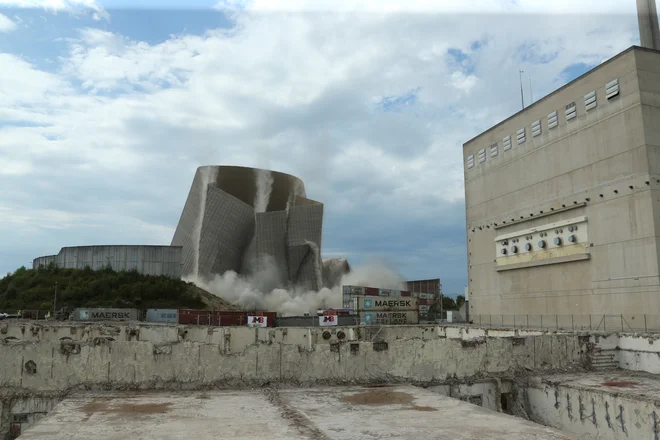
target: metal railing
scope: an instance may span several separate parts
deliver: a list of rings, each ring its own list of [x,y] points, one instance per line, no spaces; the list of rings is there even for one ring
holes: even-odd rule
[[[618,331],[638,332],[660,331],[660,315],[644,314],[640,315],[630,314],[609,314],[571,315],[529,314],[523,315],[481,314],[479,315],[470,315],[469,324],[485,327],[528,328],[568,330]]]

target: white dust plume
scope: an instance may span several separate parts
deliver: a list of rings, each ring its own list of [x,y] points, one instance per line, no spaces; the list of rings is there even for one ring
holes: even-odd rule
[[[342,296],[341,285],[358,285],[389,289],[402,289],[405,283],[403,278],[393,270],[377,260],[356,267],[348,274],[344,276],[341,283],[332,289],[324,288],[318,291],[303,291],[295,289],[272,288],[279,282],[279,273],[273,257],[267,257],[258,265],[259,270],[247,276],[242,276],[233,271],[229,271],[222,275],[218,275],[208,282],[192,277],[186,280],[248,311],[273,311],[282,316],[301,316],[306,313],[313,314],[321,308],[342,308]]]

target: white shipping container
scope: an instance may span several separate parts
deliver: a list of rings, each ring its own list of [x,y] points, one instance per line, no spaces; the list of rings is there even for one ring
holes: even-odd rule
[[[382,312],[375,311],[373,312],[362,312],[359,314],[360,318],[360,322],[363,322],[367,325],[396,325],[419,324],[419,316],[418,311],[403,311],[399,312],[381,311]]]
[[[419,308],[419,312],[422,313],[428,313],[430,306],[426,305],[420,305]]]
[[[337,326],[338,324],[338,316],[336,315],[322,315],[324,316],[319,316],[319,326],[323,327],[326,326]]]
[[[387,297],[391,296],[391,291],[388,289],[379,289],[379,296],[387,296]]]
[[[419,296],[421,295],[417,292],[413,292],[411,293],[412,297],[417,298],[421,297]]]
[[[368,296],[366,297],[356,297],[356,309],[360,311],[394,311],[417,310],[419,305],[419,301],[417,298],[407,297],[374,297]]]

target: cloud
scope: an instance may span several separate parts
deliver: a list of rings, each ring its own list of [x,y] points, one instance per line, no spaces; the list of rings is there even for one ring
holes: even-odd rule
[[[491,13],[450,15],[451,10],[472,11],[474,2],[380,2],[335,2],[338,10],[356,13],[317,13],[331,2],[295,3],[271,2],[231,3],[234,25],[195,35],[182,33],[158,44],[131,39],[110,27],[80,29],[49,72],[17,54],[0,53],[0,153],[4,168],[0,173],[0,202],[16,221],[0,216],[0,232],[11,231],[29,213],[23,231],[42,231],[33,238],[14,243],[7,253],[29,261],[35,252],[54,253],[63,245],[118,243],[168,243],[182,209],[195,168],[206,163],[266,167],[300,176],[306,182],[307,196],[325,203],[324,251],[362,261],[373,255],[393,260],[409,277],[453,279],[445,288],[458,291],[466,275],[462,143],[519,109],[518,69],[533,75],[536,99],[564,83],[567,66],[595,65],[636,42],[634,5],[618,15],[620,1],[554,2],[542,16],[534,1],[490,1],[478,4]],[[576,15],[587,5],[610,15]],[[575,15],[553,16],[557,4],[567,6]],[[431,9],[432,13],[396,13],[397,6],[409,4],[409,12]],[[271,7],[296,13],[264,12]],[[70,213],[73,218],[53,216],[53,212]],[[44,229],[58,231],[44,240]],[[371,9],[386,13],[365,13]]]
[[[55,13],[61,12],[76,13],[83,11],[91,11],[93,19],[97,21],[110,19],[110,14],[94,0],[0,0],[0,8],[19,8],[42,9]]]
[[[17,26],[15,22],[10,19],[6,16],[2,14],[0,14],[0,33],[4,32],[5,33],[10,32],[16,29]]]

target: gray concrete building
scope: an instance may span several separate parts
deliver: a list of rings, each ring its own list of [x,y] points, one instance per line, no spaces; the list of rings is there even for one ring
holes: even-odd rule
[[[243,274],[263,269],[264,264],[275,264],[280,280],[273,286],[261,286],[266,289],[291,285],[306,289],[317,290],[323,287],[323,266],[320,255],[322,232],[323,207],[321,203],[306,198],[304,184],[298,177],[273,171],[233,166],[208,166],[198,168],[171,245],[183,246],[183,275],[209,280],[230,270]]]
[[[660,311],[660,51],[633,46],[469,141],[463,145],[467,228],[470,314],[560,314],[564,315],[613,314],[631,317]]]
[[[57,255],[37,257],[33,261],[33,269],[47,266],[52,262],[59,267],[81,269],[88,267],[94,270],[99,270],[109,266],[117,271],[126,270],[134,270],[147,275],[163,275],[175,278],[181,278],[181,263],[182,247],[178,246],[117,245],[109,245],[107,246],[91,246],[63,247]]]

